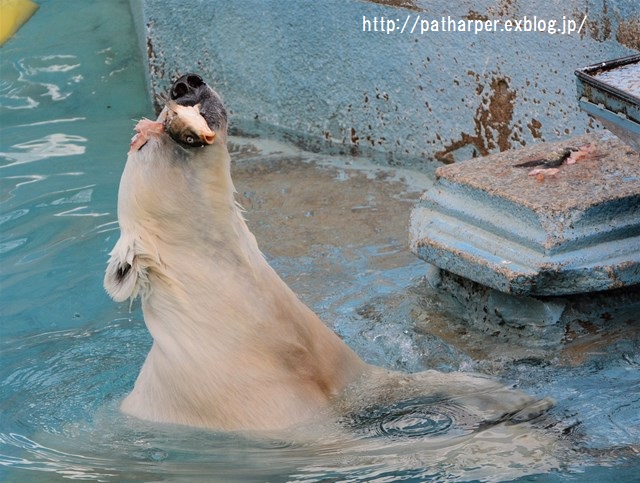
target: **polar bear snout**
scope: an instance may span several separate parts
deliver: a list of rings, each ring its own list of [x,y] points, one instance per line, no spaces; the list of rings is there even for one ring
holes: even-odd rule
[[[199,105],[200,112],[206,121],[210,129],[216,132],[226,132],[227,122],[227,114],[220,97],[198,74],[188,73],[176,79],[171,88],[170,93],[170,98],[178,104],[186,106],[192,106]]]
[[[202,86],[206,84],[200,75],[194,74],[185,74],[175,81],[171,89],[171,99],[176,100],[196,91]]]

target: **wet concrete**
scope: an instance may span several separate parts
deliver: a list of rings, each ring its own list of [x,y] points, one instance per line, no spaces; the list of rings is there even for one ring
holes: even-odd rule
[[[457,331],[470,336],[462,338],[457,344],[463,343],[466,352],[481,360],[485,360],[495,344],[504,343],[500,349],[511,358],[519,354],[521,358],[533,357],[542,360],[553,358],[560,364],[579,365],[598,353],[594,348],[600,348],[606,355],[606,347],[620,339],[635,340],[640,339],[640,288],[636,286],[615,290],[564,296],[542,297],[518,296],[507,294],[445,271],[433,270],[429,278],[430,284],[452,296],[459,304],[458,316],[447,320],[448,326],[442,326],[442,333]],[[487,343],[488,338],[494,343]]]

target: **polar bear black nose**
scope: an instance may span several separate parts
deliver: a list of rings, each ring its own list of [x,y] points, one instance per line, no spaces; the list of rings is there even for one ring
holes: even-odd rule
[[[193,73],[188,73],[179,77],[173,84],[170,90],[170,99],[181,105],[192,106],[199,105],[201,114],[205,119],[212,130],[217,131],[224,130],[226,133],[227,125],[227,113],[219,96],[203,79],[200,75]]]
[[[190,94],[194,94],[198,89],[200,87],[205,83],[203,78],[196,74],[190,73],[180,77],[179,79],[175,81],[172,87],[171,92],[171,99],[174,100],[184,97]]]

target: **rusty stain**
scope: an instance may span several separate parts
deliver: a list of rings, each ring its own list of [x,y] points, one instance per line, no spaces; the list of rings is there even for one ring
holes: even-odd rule
[[[540,130],[542,126],[541,122],[534,118],[532,118],[530,123],[527,125],[534,139],[542,139],[542,136]]]
[[[355,128],[352,127],[350,130],[351,136],[350,136],[352,144],[358,145],[359,143],[359,138],[356,134],[356,132]]]
[[[476,20],[482,21],[486,21],[490,19],[487,15],[483,15],[473,10],[470,10],[467,15],[462,18],[475,21]]]
[[[605,41],[610,39],[612,32],[611,19],[608,13],[608,8],[605,1],[601,16],[596,16],[590,12],[588,8],[583,12],[576,12],[575,17],[578,18],[587,18],[585,23],[586,27],[581,33],[581,39],[586,35],[597,41]]]
[[[635,50],[640,50],[640,17],[627,20],[621,20],[619,24],[616,36],[616,40],[626,47]]]
[[[604,0],[603,3],[602,27],[604,39],[607,40],[611,37],[612,30],[611,23],[611,19],[608,13],[608,6],[606,0]]]
[[[460,139],[451,143],[441,151],[435,153],[435,158],[447,164],[455,162],[453,152],[463,147],[470,145],[474,145],[474,155],[486,156],[493,150],[498,149],[504,151],[511,148],[510,137],[514,136],[514,128],[510,125],[513,118],[516,92],[509,87],[509,77],[493,76],[487,93],[486,86],[480,83],[480,76],[469,71],[469,75],[474,75],[479,83],[476,90],[477,94],[485,93],[476,111],[474,119],[475,130],[473,134],[461,133]]]
[[[517,0],[501,0],[497,2],[497,6],[489,9],[494,11],[493,13],[498,17],[503,17],[505,18],[514,16],[512,8],[517,8]]]
[[[611,281],[610,288],[615,289],[615,288],[624,287],[625,285],[624,281],[619,279],[618,273],[619,270],[623,270],[631,266],[632,266],[632,262],[624,262],[616,266],[606,266],[606,272],[608,277]]]

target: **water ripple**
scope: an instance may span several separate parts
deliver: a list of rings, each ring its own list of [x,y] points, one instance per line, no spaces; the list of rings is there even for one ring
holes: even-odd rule
[[[17,238],[4,241],[0,241],[0,254],[7,253],[23,245],[28,242],[28,238],[24,237],[20,237],[22,238]]]
[[[0,215],[0,225],[1,225],[9,221],[14,220],[26,215],[30,212],[30,210],[25,208],[26,209],[17,209]]]
[[[29,470],[34,470],[59,474],[70,479],[92,480],[105,481],[105,477],[112,477],[117,475],[108,470],[109,461],[94,457],[89,458],[78,454],[69,453],[44,446],[23,435],[15,433],[0,433],[0,447],[10,448],[14,450],[23,450],[22,457],[13,456],[0,453],[0,466]]]
[[[480,429],[480,423],[463,406],[454,401],[441,398],[429,397],[420,397],[385,406],[370,408],[352,416],[352,420],[347,422],[348,426],[365,436],[377,437],[382,436],[401,439],[410,438],[444,438],[450,440],[476,432]]]
[[[71,156],[85,154],[86,147],[79,143],[87,143],[87,139],[78,135],[70,135],[62,133],[53,133],[45,136],[41,138],[17,144],[10,147],[18,151],[0,152],[0,155],[11,162],[0,166],[0,168],[4,168],[22,164],[29,163],[52,157]]]
[[[2,62],[3,80],[0,86],[0,107],[12,110],[37,108],[41,103],[40,98],[47,97],[56,102],[64,100],[72,95],[76,84],[82,80],[82,76],[72,73],[82,65],[77,56],[66,54],[57,54],[26,57],[22,58],[12,63],[8,62]]]

